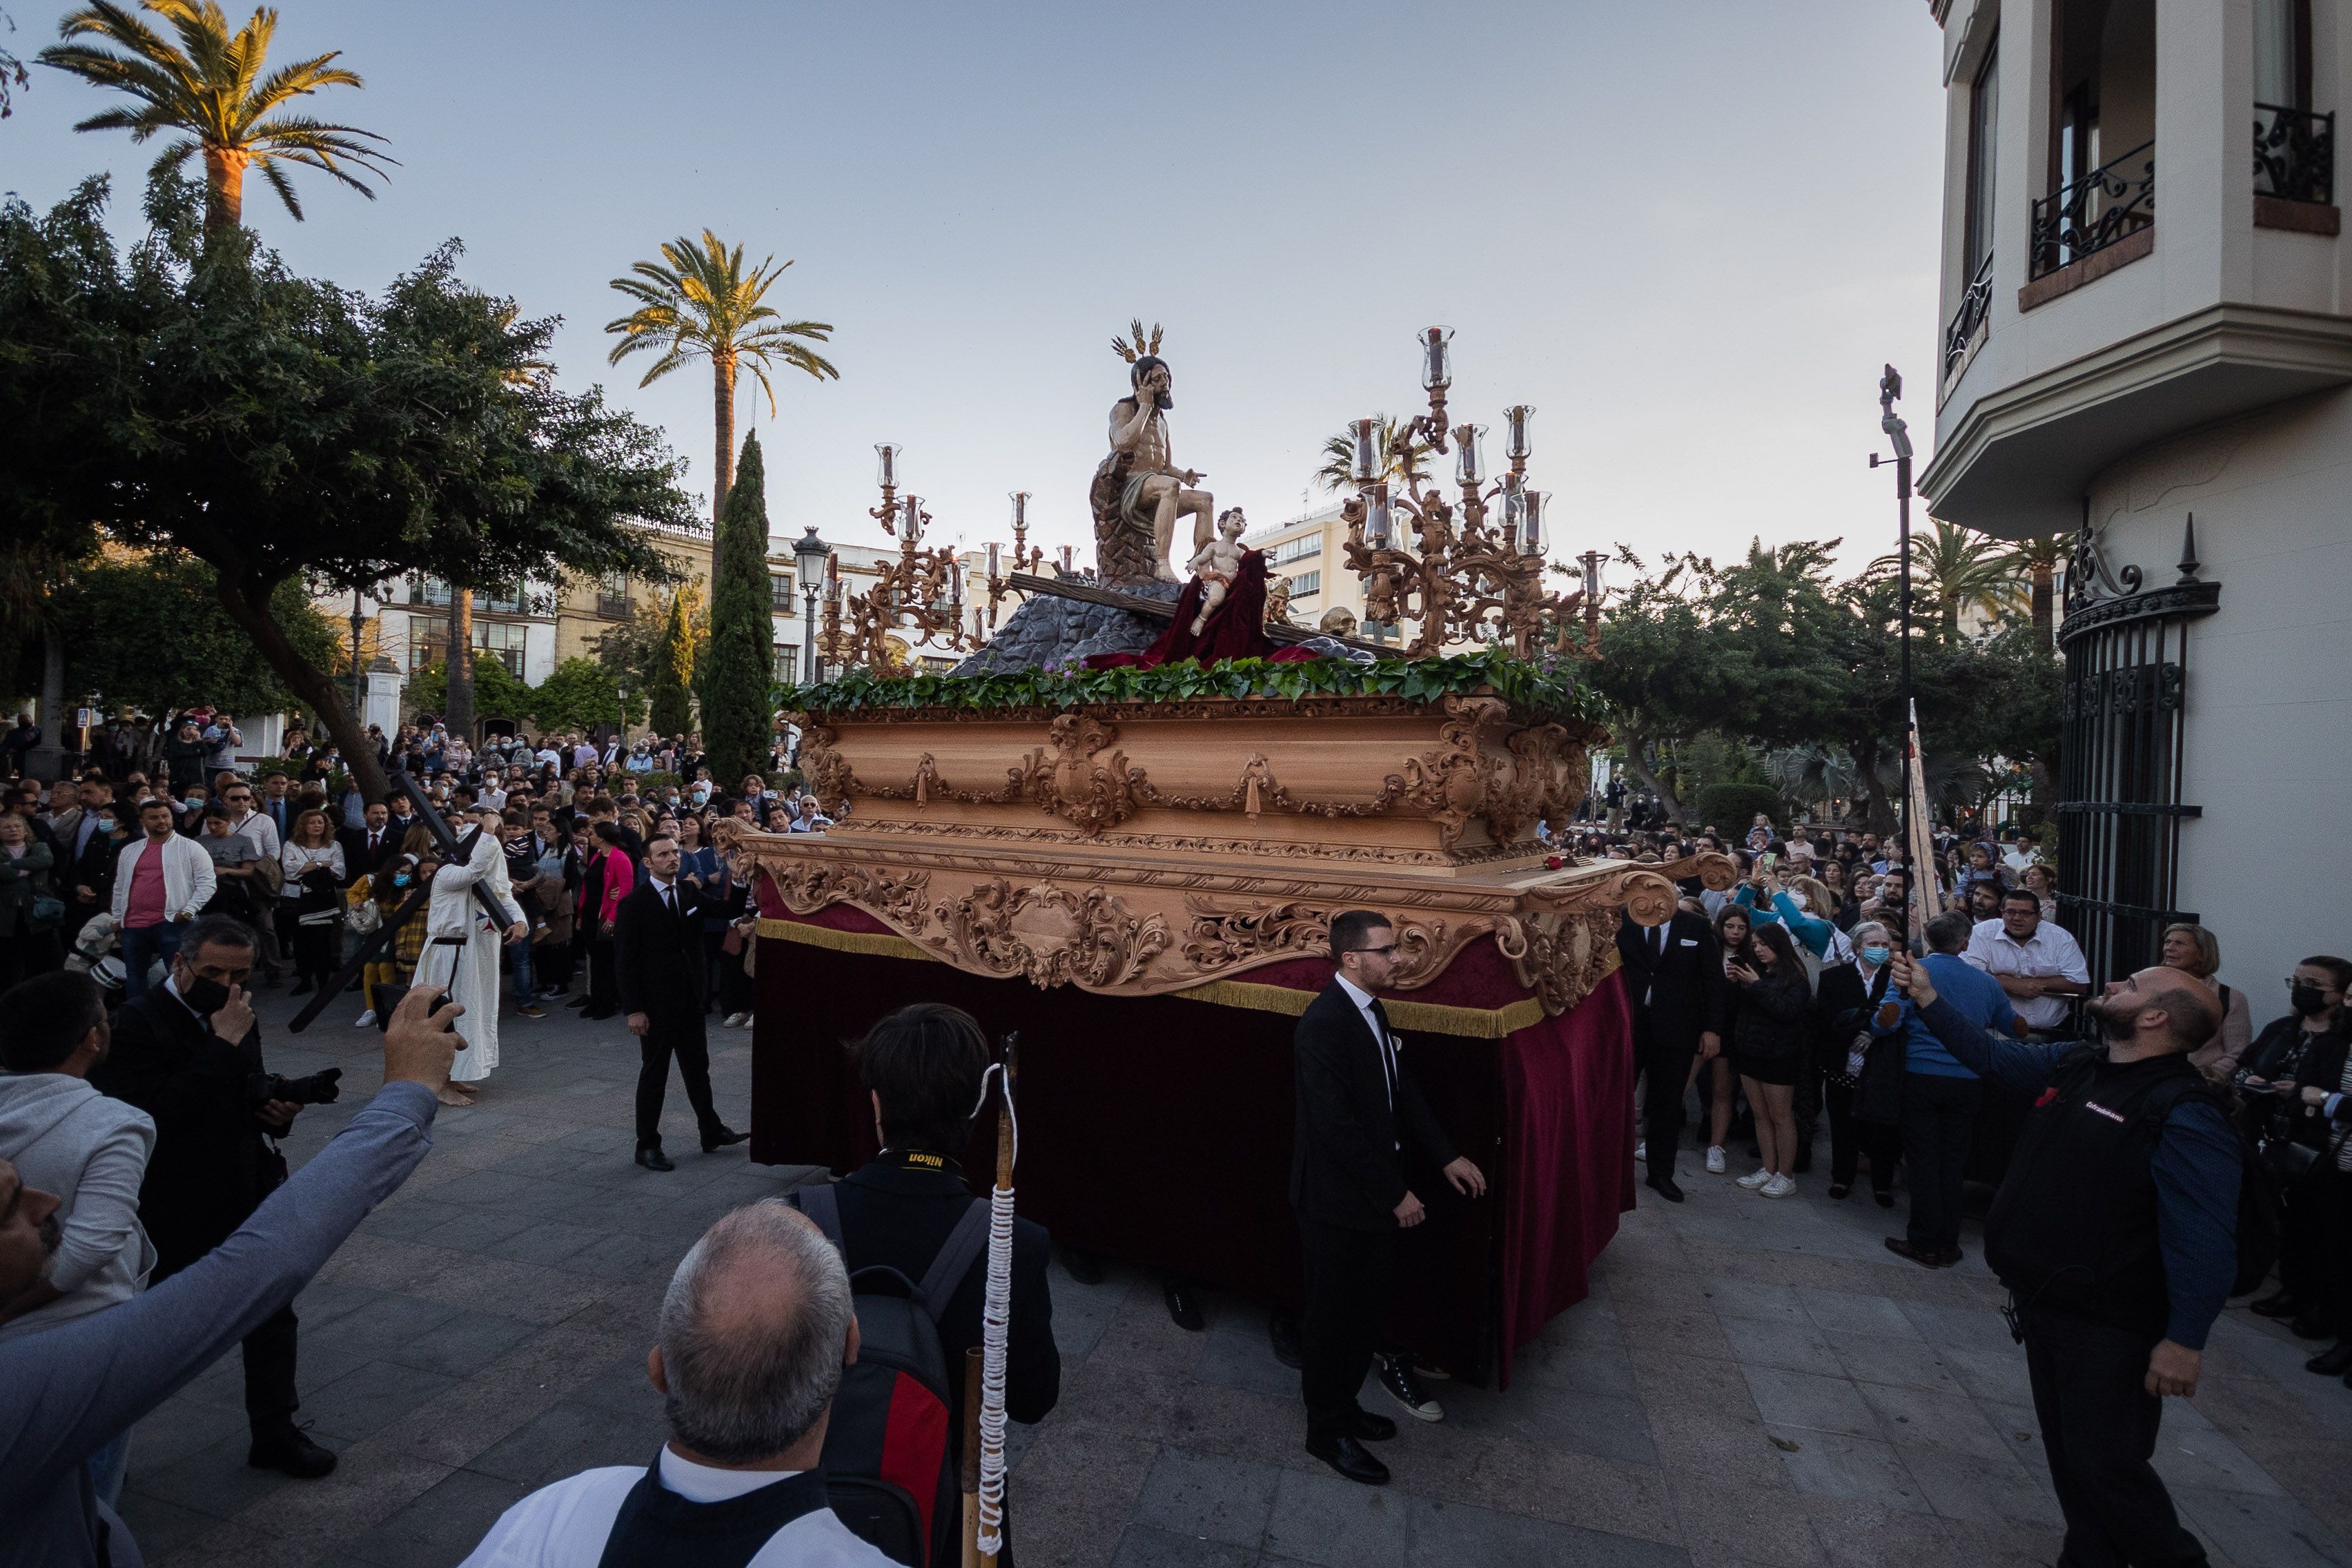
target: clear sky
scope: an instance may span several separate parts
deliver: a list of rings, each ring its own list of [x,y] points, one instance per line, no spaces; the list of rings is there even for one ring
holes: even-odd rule
[[[1918,0],[1498,0],[1099,4],[538,0],[284,0],[277,58],[337,47],[367,81],[304,108],[385,135],[401,163],[373,202],[298,169],[307,223],[249,181],[246,218],[300,271],[373,289],[455,236],[468,279],[563,321],[554,357],[567,384],[596,383],[666,431],[698,491],[710,483],[710,376],[698,363],[640,391],[637,368],[606,366],[604,325],[625,309],[606,283],[667,238],[703,228],[795,263],[770,297],[787,314],[833,322],[837,384],[787,372],[774,420],[751,387],[775,531],[875,543],[872,443],[894,439],[942,538],[1008,539],[1006,491],[1032,491],[1033,541],[1089,546],[1085,492],[1126,374],[1108,344],[1134,315],[1166,326],[1175,456],[1261,525],[1300,511],[1323,438],[1353,416],[1420,407],[1413,333],[1432,322],[1456,328],[1453,415],[1489,424],[1497,461],[1504,406],[1534,404],[1534,481],[1550,492],[1555,555],[1624,540],[1644,553],[1844,534],[1853,564],[1892,546],[1891,483],[1868,468],[1880,363],[1900,366],[1923,458],[1930,443],[1942,115],[1937,28]],[[45,207],[94,170],[116,174],[119,227],[131,226],[148,155],[121,133],[70,131],[112,96],[38,66],[0,134],[0,186]],[[54,38],[60,0],[3,0],[24,56]]]

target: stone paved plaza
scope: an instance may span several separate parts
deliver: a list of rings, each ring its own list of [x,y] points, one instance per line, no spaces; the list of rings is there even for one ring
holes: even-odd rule
[[[2053,1563],[2059,1541],[2018,1349],[2008,1341],[1971,1226],[1963,1268],[1927,1274],[1882,1250],[1891,1216],[1862,1194],[1835,1205],[1812,1177],[1799,1199],[1775,1205],[1700,1174],[1685,1156],[1685,1205],[1643,1202],[1601,1262],[1593,1298],[1550,1324],[1507,1394],[1438,1384],[1449,1417],[1384,1447],[1397,1484],[1379,1492],[1349,1485],[1304,1455],[1295,1376],[1274,1361],[1258,1309],[1213,1295],[1209,1332],[1183,1334],[1166,1319],[1156,1278],[1124,1270],[1092,1289],[1053,1275],[1065,1379],[1061,1407],[1040,1428],[1019,1428],[1012,1490],[1024,1565],[1990,1565]],[[239,1365],[234,1353],[138,1426],[123,1510],[156,1563],[448,1564],[460,1560],[498,1512],[531,1488],[587,1466],[648,1461],[661,1440],[658,1402],[643,1377],[652,1316],[674,1261],[717,1215],[818,1173],[698,1153],[674,1086],[668,1142],[680,1169],[656,1176],[629,1163],[634,1045],[616,1022],[587,1026],[566,1011],[540,1023],[508,1016],[503,1065],[479,1108],[443,1113],[432,1154],[301,1297],[303,1421],[343,1458],[333,1478],[304,1484],[246,1468]],[[2218,1328],[2196,1402],[2168,1402],[2159,1465],[2216,1563],[2254,1568],[2352,1563],[2352,1390],[2300,1370],[2310,1349],[2238,1308]],[[303,1116],[295,1156],[310,1153],[374,1085],[373,1042],[341,1006],[303,1039],[282,1033],[293,1004],[274,993],[262,1013],[273,1068],[290,1073],[341,1064],[357,1093]],[[749,1032],[714,1032],[719,1104],[740,1124],[749,1078]]]

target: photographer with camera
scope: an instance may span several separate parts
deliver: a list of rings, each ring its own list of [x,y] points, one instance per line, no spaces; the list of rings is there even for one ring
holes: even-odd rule
[[[296,1080],[268,1072],[257,1024],[244,990],[258,954],[253,930],[232,917],[205,914],[186,927],[165,984],[124,1005],[114,1025],[110,1055],[92,1078],[101,1090],[148,1113],[155,1124],[155,1143],[141,1190],[140,1215],[158,1255],[150,1285],[159,1285],[226,1240],[286,1178],[287,1163],[276,1146],[303,1105],[334,1100],[340,1068]],[[244,1339],[247,1408],[252,1436],[247,1464],[303,1479],[320,1478],[333,1469],[336,1457],[295,1426],[297,1321],[289,1303],[267,1318]]]

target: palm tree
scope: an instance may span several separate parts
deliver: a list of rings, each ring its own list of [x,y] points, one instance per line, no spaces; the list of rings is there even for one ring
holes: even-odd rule
[[[1999,613],[2009,595],[2015,574],[2006,553],[1991,541],[1967,529],[1936,519],[1927,532],[1913,531],[1910,540],[1915,594],[1925,595],[1934,605],[1946,636],[1957,637],[1962,613],[1972,610],[1990,616]],[[1895,568],[1900,563],[1891,554],[1873,563],[1874,567]]]
[[[768,373],[777,360],[819,379],[839,378],[836,368],[796,339],[828,342],[832,324],[810,321],[787,321],[761,300],[792,260],[777,267],[772,256],[747,276],[740,246],[730,250],[707,227],[698,246],[684,237],[661,246],[662,262],[639,261],[631,268],[635,276],[612,280],[612,288],[640,302],[632,314],[609,323],[605,330],[622,337],[607,357],[614,365],[632,353],[658,348],[661,355],[639,382],[645,387],[693,357],[706,357],[713,366],[715,429],[712,583],[717,581],[718,522],[733,475],[735,382],[739,367],[750,370],[768,395],[772,418],[776,403]]]
[[[2054,643],[2054,580],[2057,570],[2065,562],[2072,548],[2072,536],[2062,532],[2023,540],[2003,556],[2013,574],[2027,584],[2027,604],[2032,622],[2041,644],[2046,648]]]
[[[1381,414],[1373,416],[1382,466],[1378,479],[1390,483],[1392,492],[1412,493],[1416,486],[1428,482],[1427,459],[1433,448],[1423,437],[1408,432],[1410,425]],[[1356,489],[1354,475],[1355,443],[1352,429],[1346,429],[1328,438],[1322,447],[1323,459],[1314,477],[1325,489],[1338,491]]]
[[[59,24],[63,38],[101,38],[122,53],[89,44],[63,43],[43,49],[37,59],[97,85],[119,89],[139,100],[138,106],[111,109],[79,123],[77,131],[124,129],[141,144],[161,132],[178,132],[156,161],[157,171],[173,167],[200,153],[206,176],[206,232],[216,234],[241,224],[243,184],[247,168],[257,168],[298,222],[304,216],[283,165],[299,164],[318,168],[372,199],[375,194],[362,177],[394,162],[376,147],[384,138],[355,128],[277,112],[291,100],[331,86],[362,87],[358,74],[331,65],[340,50],[263,72],[278,13],[262,7],[234,35],[217,0],[141,0],[140,10],[160,17],[178,37],[176,45],[152,27],[142,15],[112,0],[94,0]]]

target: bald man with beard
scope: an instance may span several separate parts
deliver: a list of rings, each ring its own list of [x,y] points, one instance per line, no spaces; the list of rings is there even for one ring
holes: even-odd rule
[[[2014,1158],[1986,1221],[1986,1258],[2011,1294],[2011,1321],[2024,1343],[2047,1462],[2067,1526],[2062,1561],[2087,1564],[2204,1564],[2204,1548],[2180,1524],[2166,1488],[2151,1465],[2165,1396],[2194,1395],[2207,1335],[2235,1282],[2242,1152],[2216,1091],[2188,1058],[2221,1025],[2214,996],[2189,975],[2158,967],[2139,971],[2084,1006],[2100,1031],[2096,1040],[2031,1045],[1989,1035],[1938,995],[1925,966],[1897,953],[1894,974],[1939,1042],[1969,1069],[2034,1100]]]

